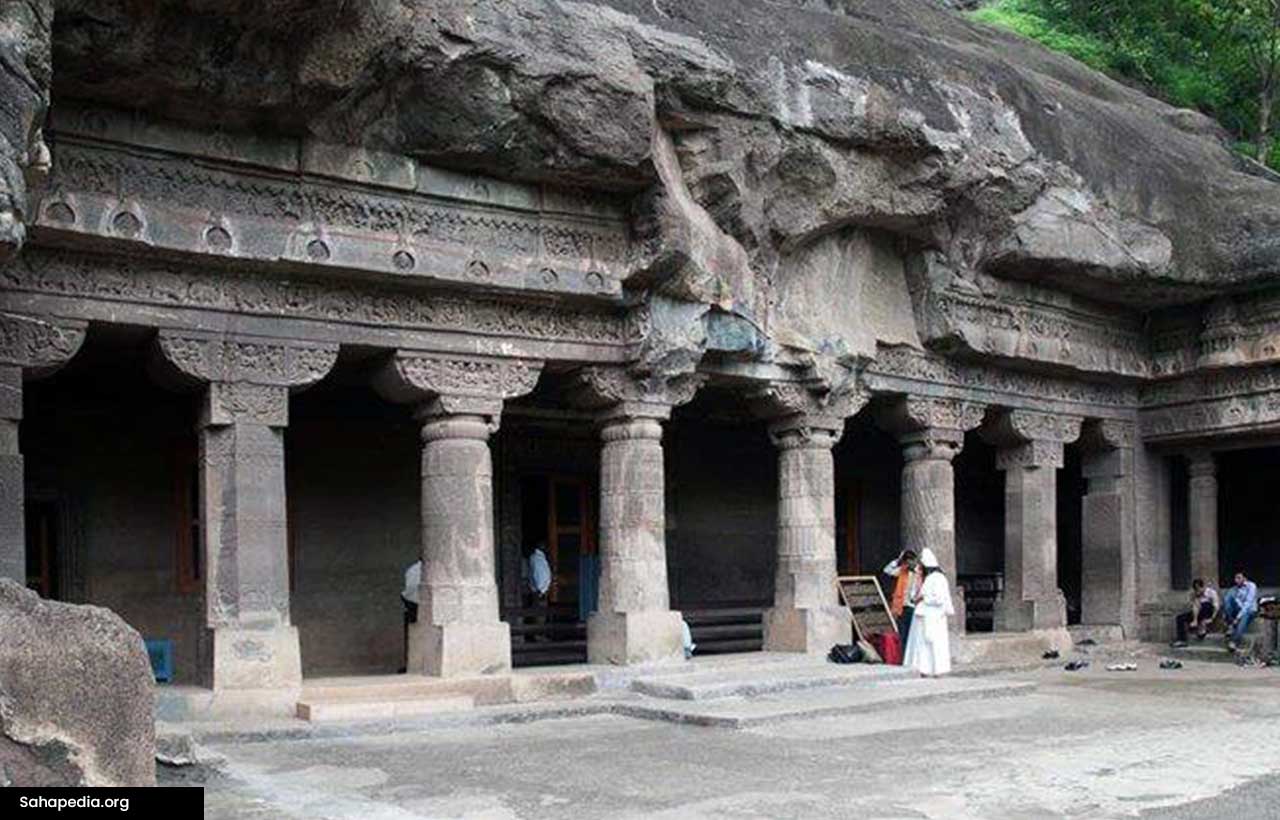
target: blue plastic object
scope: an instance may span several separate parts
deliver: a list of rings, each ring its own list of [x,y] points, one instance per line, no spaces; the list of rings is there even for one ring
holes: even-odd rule
[[[173,641],[168,639],[152,639],[144,641],[146,647],[156,682],[168,683],[173,679]]]

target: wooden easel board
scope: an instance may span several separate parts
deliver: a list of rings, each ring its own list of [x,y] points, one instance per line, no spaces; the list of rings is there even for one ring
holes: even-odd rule
[[[889,606],[876,576],[841,576],[836,579],[841,599],[851,613],[856,637],[865,641],[872,634],[898,631],[896,620],[892,616]]]

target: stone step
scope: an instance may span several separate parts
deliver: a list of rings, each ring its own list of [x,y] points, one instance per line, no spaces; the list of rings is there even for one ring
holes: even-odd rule
[[[369,699],[303,700],[297,704],[297,718],[312,722],[331,721],[369,721],[414,718],[473,709],[475,705],[473,697],[462,695],[448,696]]]
[[[643,700],[615,705],[614,712],[637,718],[719,728],[744,729],[786,721],[828,716],[852,715],[883,711],[899,706],[916,706],[928,703],[969,701],[1026,695],[1035,691],[1035,682],[949,678],[928,680],[898,678],[879,681],[862,686],[848,686],[804,692],[702,701]]]
[[[899,666],[856,664],[845,666],[818,661],[810,664],[775,668],[741,669],[723,668],[678,675],[657,675],[631,680],[630,690],[655,698],[685,701],[698,701],[737,697],[748,697],[830,687],[840,687],[912,676],[912,671]]]

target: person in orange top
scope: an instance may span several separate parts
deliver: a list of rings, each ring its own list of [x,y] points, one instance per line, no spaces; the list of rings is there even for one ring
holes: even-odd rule
[[[908,639],[914,613],[914,602],[921,588],[922,577],[916,554],[910,550],[903,550],[898,557],[887,564],[883,570],[884,574],[894,577],[895,581],[890,606],[891,613],[897,621],[900,641],[904,647]]]

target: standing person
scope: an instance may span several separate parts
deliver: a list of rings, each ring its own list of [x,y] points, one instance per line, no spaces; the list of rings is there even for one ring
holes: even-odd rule
[[[900,642],[905,647],[908,641],[914,613],[914,602],[921,583],[921,574],[916,555],[913,551],[904,549],[898,557],[888,563],[883,570],[883,574],[896,578],[890,604],[890,610],[897,623]]]
[[[526,606],[530,609],[541,609],[541,614],[532,617],[532,624],[544,627],[547,622],[548,595],[552,584],[552,572],[544,550],[546,544],[539,542],[525,559],[524,574],[527,583]]]
[[[1256,584],[1248,579],[1241,571],[1234,575],[1234,586],[1227,591],[1223,607],[1223,613],[1230,631],[1227,642],[1228,648],[1234,651],[1241,646],[1244,634],[1258,611]]]
[[[1196,630],[1198,640],[1203,640],[1210,624],[1216,616],[1220,608],[1220,600],[1217,591],[1203,579],[1194,579],[1192,586],[1189,611],[1179,614],[1175,620],[1176,638],[1173,645],[1177,647],[1187,646],[1189,628]]]
[[[923,572],[923,581],[915,598],[914,622],[906,648],[903,664],[914,668],[924,677],[934,677],[948,674],[951,669],[948,617],[955,614],[948,580],[942,571],[937,558],[931,549],[925,548],[920,555],[920,562]]]
[[[400,673],[405,673],[407,669],[409,646],[409,628],[411,623],[416,623],[420,601],[422,562],[420,558],[407,567],[404,573],[404,586],[401,593],[403,609],[405,666],[400,669]]]

